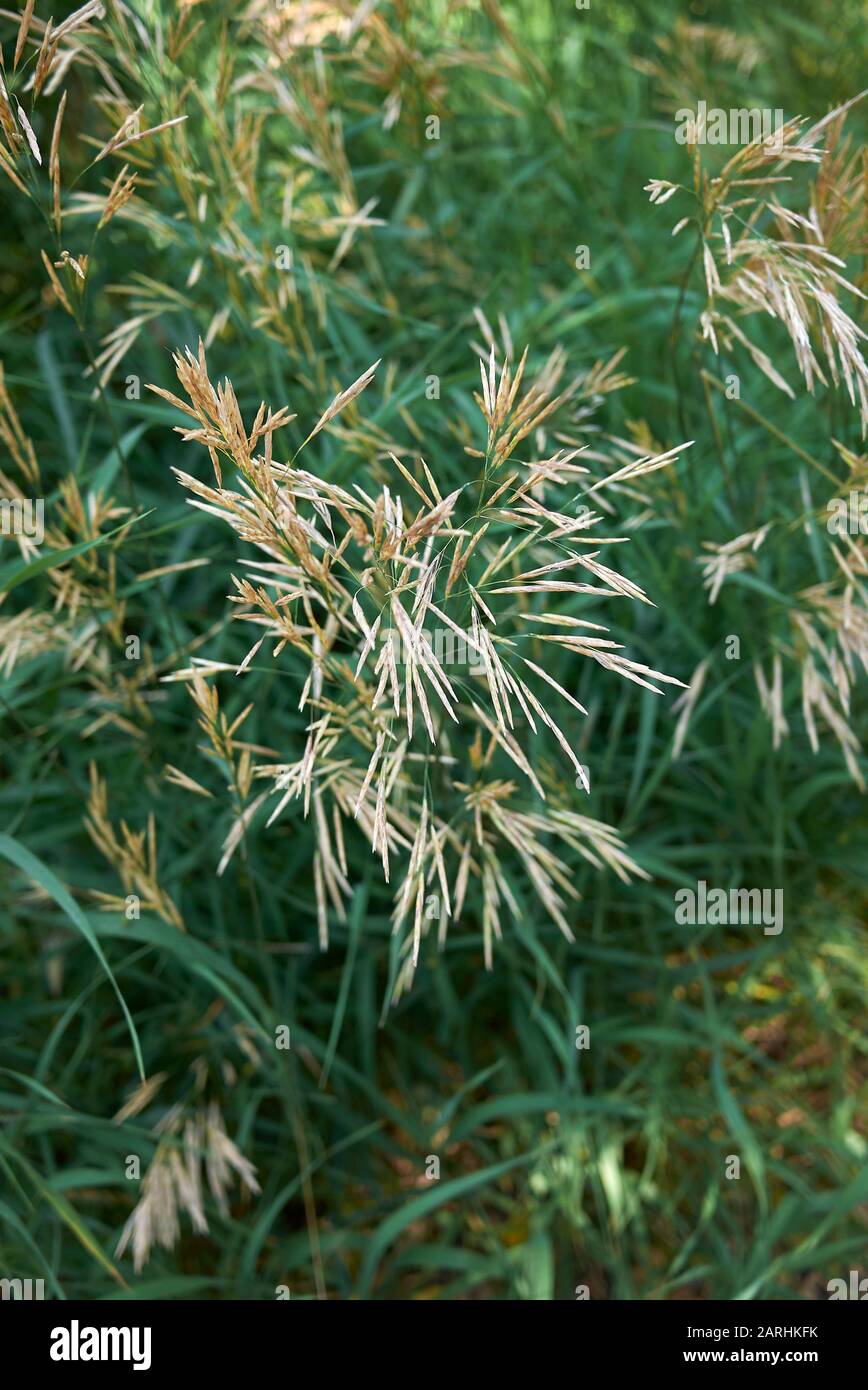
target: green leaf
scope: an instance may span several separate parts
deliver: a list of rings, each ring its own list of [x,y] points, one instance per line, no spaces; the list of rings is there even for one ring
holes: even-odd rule
[[[368,1243],[359,1278],[358,1294],[362,1299],[369,1296],[378,1265],[384,1253],[405,1228],[421,1219],[439,1207],[490,1184],[503,1175],[522,1165],[529,1164],[554,1145],[550,1143],[515,1157],[453,1180],[435,1184],[431,1191],[409,1201],[383,1221]]]
[[[54,900],[84,937],[97,957],[111,984],[125,1017],[130,1034],[137,1066],[141,1079],[145,1080],[146,1074],[138,1035],[128,1007],[102,949],[83,913],[66,888],[47,866],[16,840],[6,834],[0,834],[0,854],[43,888]]]
[[[56,567],[92,549],[106,544],[111,538],[150,514],[148,511],[126,522],[108,533],[63,549],[47,551],[29,561],[16,561],[0,570],[0,592],[8,592],[22,583],[48,570]]]

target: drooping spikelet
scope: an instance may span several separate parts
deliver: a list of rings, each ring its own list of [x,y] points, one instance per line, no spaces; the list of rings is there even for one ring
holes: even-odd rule
[[[305,749],[297,761],[256,765],[252,776],[269,779],[276,799],[269,825],[297,798],[315,825],[313,879],[321,947],[328,942],[328,912],[342,919],[352,890],[344,847],[344,820],[355,820],[366,833],[389,881],[395,854],[406,856],[395,899],[394,931],[407,929],[397,993],[410,983],[430,921],[439,920],[438,940],[463,909],[471,881],[480,886],[485,961],[490,968],[504,905],[517,914],[518,902],[501,869],[499,850],[516,845],[532,893],[568,938],[573,934],[564,906],[576,896],[568,868],[545,842],[550,839],[621,875],[638,872],[611,828],[547,804],[547,794],[525,749],[528,735],[553,738],[578,786],[589,782],[555,704],[584,715],[582,703],[546,669],[546,643],[655,692],[676,680],[628,657],[602,624],[545,611],[551,594],[649,603],[648,595],[600,557],[626,538],[597,536],[601,514],[578,502],[675,462],[679,448],[631,455],[599,479],[575,461],[581,448],[522,459],[518,446],[543,442],[551,421],[566,420],[577,399],[599,398],[618,383],[611,363],[561,386],[566,359],[556,351],[530,381],[525,351],[515,371],[492,339],[481,364],[484,445],[467,451],[481,460],[478,478],[443,494],[427,462],[412,470],[388,448],[384,454],[398,472],[395,485],[342,487],[299,465],[299,456],[353,404],[374,379],[376,363],[334,397],[287,464],[274,459],[275,433],[292,417],[261,407],[249,432],[231,384],[209,380],[204,345],[174,357],[186,401],[153,387],[191,419],[180,435],[209,449],[216,486],[175,470],[196,508],[223,519],[261,552],[245,578],[234,578],[236,618],[258,628],[256,641],[236,667],[241,676],[268,641],[275,657],[288,647],[299,675],[299,708],[309,711]],[[270,793],[250,798],[247,772],[220,871]],[[200,664],[175,676],[189,681],[214,744],[217,699]],[[578,483],[586,490],[555,506],[549,495]],[[528,788],[496,775],[494,764],[519,770]],[[476,749],[469,763],[456,747]],[[437,796],[428,783],[437,768]]]

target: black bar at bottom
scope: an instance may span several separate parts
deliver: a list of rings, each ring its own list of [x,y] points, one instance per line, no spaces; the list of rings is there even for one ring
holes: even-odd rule
[[[191,1371],[199,1375],[268,1374],[290,1365],[301,1348],[333,1375],[343,1361],[354,1375],[367,1367],[373,1375],[385,1363],[394,1367],[397,1351],[405,1372],[413,1374],[415,1358],[405,1339],[413,1336],[420,1370],[454,1373],[475,1354],[491,1377],[500,1367],[515,1374],[515,1357],[540,1359],[540,1369],[554,1370],[553,1353],[576,1369],[604,1366],[610,1370],[702,1373],[709,1368],[733,1371],[762,1367],[767,1373],[799,1367],[824,1375],[860,1364],[868,1331],[868,1313],[857,1300],[762,1302],[625,1302],[579,1301],[544,1309],[532,1303],[467,1302],[402,1304],[398,1319],[379,1303],[320,1303],[304,1300],[265,1302],[148,1302],[121,1298],[101,1302],[0,1301],[0,1330],[5,1360],[56,1378],[126,1374],[159,1375]],[[460,1334],[460,1345],[442,1334]]]

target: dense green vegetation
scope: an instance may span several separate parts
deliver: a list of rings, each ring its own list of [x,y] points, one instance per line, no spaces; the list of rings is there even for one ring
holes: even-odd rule
[[[829,499],[863,496],[868,478],[856,357],[867,278],[863,101],[816,133],[817,158],[792,158],[811,126],[860,94],[863,7],[606,1],[307,3],[112,1],[53,43],[37,11],[15,63],[19,21],[3,13],[0,493],[44,502],[45,541],[0,538],[0,1169],[0,1272],[43,1278],[54,1297],[331,1298],[602,1298],[814,1298],[864,1257],[868,1195],[865,1016],[867,548],[859,525],[829,530]],[[515,737],[536,786],[505,749],[485,675],[455,675],[463,716],[453,725],[430,688],[437,762],[419,710],[400,779],[391,881],[348,807],[343,868],[330,802],[325,832],[301,791],[279,813],[274,772],[302,760],[311,721],[332,710],[357,787],[374,747],[372,662],[358,707],[340,670],[358,659],[333,590],[320,610],[333,685],[298,707],[322,647],[300,599],[279,654],[275,627],[238,676],[265,612],[233,580],[266,583],[268,559],[178,481],[265,497],[252,457],[267,446],[276,464],[306,470],[325,487],[400,497],[405,517],[460,488],[455,524],[479,538],[465,575],[479,586],[502,543],[505,580],[552,562],[530,545],[494,485],[561,451],[590,472],[534,483],[533,496],[559,517],[601,513],[599,558],[650,599],[555,590],[496,594],[493,631],[541,668],[532,687],[574,754],[515,710]],[[248,435],[261,402],[294,417],[263,439],[219,448],[219,482],[204,445],[174,431],[203,428],[150,386],[188,401],[171,359],[204,341],[210,383],[230,381]],[[699,103],[799,116],[777,155],[675,140],[676,111]],[[479,406],[493,344],[498,380],[506,359],[559,404],[500,461]],[[784,929],[677,922],[674,894],[698,884],[782,892]],[[412,973],[414,908],[392,929],[422,811],[442,832],[451,901],[463,850],[473,863],[461,917],[448,921],[435,845],[424,864],[424,934]],[[604,624],[626,658],[683,683],[651,690],[523,627],[527,613]],[[537,842],[558,856],[570,942],[541,898],[522,817],[553,817]],[[333,566],[349,594],[396,576],[366,535]],[[612,826],[633,866],[615,873],[592,824],[559,838],[560,814]],[[311,438],[329,403],[379,361],[374,378]],[[304,501],[305,518],[341,542],[345,517]],[[629,464],[673,451],[664,465],[587,491]],[[476,608],[469,586],[449,610],[463,630]],[[133,1245],[115,1253],[135,1208]],[[328,585],[312,563],[299,585]]]

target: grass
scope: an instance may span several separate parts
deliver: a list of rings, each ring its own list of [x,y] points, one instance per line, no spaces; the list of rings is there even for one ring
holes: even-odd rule
[[[463,4],[354,6],[110,3],[61,40],[37,98],[27,84],[52,41],[35,13],[14,63],[19,18],[0,16],[8,113],[2,269],[0,491],[45,502],[45,543],[0,539],[0,925],[4,963],[0,1059],[0,1273],[44,1279],[57,1298],[336,1298],[814,1298],[863,1258],[867,1206],[864,906],[866,899],[864,534],[829,531],[829,499],[865,491],[857,357],[865,276],[864,101],[822,131],[823,159],[791,159],[814,124],[859,94],[860,6],[845,4],[829,31],[802,0],[779,12],[614,2],[584,11],[543,0]],[[527,688],[561,731],[506,718],[499,679],[445,666],[454,701],[420,654],[412,738],[377,811],[377,755],[406,733],[406,687],[374,704],[383,644],[353,681],[363,631],[349,600],[357,595],[368,627],[400,589],[405,609],[431,602],[488,647],[488,671],[528,653]],[[780,184],[732,184],[768,174],[756,152],[674,141],[674,111],[703,99],[712,107],[779,107],[790,122]],[[700,882],[783,891],[784,927],[678,924],[673,895]],[[571,554],[556,521],[591,506],[617,597],[537,587],[587,569],[535,572]],[[623,657],[679,683],[649,690],[571,645],[565,619],[604,624]],[[507,451],[511,417],[494,400],[505,363],[514,377],[526,345],[531,410],[569,393]],[[290,497],[304,526],[364,527],[323,575],[284,510]],[[533,544],[522,550],[514,491],[550,459]],[[327,711],[339,738],[301,768],[313,712]],[[260,595],[270,561],[300,596],[280,611]],[[260,550],[225,522],[239,508],[258,517]],[[764,205],[820,218],[824,259],[811,232]],[[415,562],[444,557],[427,596]],[[474,540],[472,556],[447,593],[452,558]],[[365,384],[311,435],[339,392]],[[485,576],[503,544],[505,585]]]

